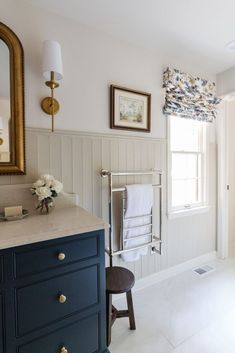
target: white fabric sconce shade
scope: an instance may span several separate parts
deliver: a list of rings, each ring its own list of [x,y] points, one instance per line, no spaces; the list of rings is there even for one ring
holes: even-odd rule
[[[3,119],[0,115],[0,133],[3,129]]]
[[[50,80],[51,76],[51,72],[54,72],[54,79],[57,80],[61,80],[63,77],[63,69],[61,52],[61,48],[60,44],[56,41],[52,40],[45,40],[43,43],[43,75],[46,80]]]
[[[58,112],[60,108],[60,104],[54,97],[54,89],[60,86],[57,81],[63,79],[63,69],[60,44],[56,41],[52,40],[45,40],[43,43],[42,63],[43,65],[43,75],[46,80],[45,84],[50,88],[51,92],[51,96],[44,98],[41,102],[41,107],[43,111],[47,114],[51,116],[52,120],[52,133],[54,130],[54,117]]]

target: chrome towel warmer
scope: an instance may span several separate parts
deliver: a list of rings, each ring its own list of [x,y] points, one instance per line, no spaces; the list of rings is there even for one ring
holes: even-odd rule
[[[109,232],[109,247],[104,248],[106,252],[109,256],[110,260],[110,266],[114,265],[113,264],[113,257],[128,252],[144,248],[147,246],[151,246],[152,253],[159,253],[161,256],[162,246],[162,201],[163,197],[162,182],[162,171],[154,170],[143,172],[113,172],[103,169],[100,173],[101,177],[104,178],[108,177],[109,183],[109,221],[110,225]],[[113,193],[117,192],[121,192],[125,193],[126,190],[125,187],[113,187],[113,177],[128,176],[150,176],[159,175],[159,184],[153,184],[153,188],[158,188],[160,192],[159,195],[159,235],[155,236],[152,231],[147,235],[151,236],[151,240],[141,245],[126,249],[124,249],[123,228],[122,229],[122,237],[121,241],[122,245],[122,250],[114,250],[113,227]],[[123,203],[123,211],[124,207],[125,196],[122,197]],[[122,213],[122,223],[124,220],[124,210]],[[152,212],[149,216],[152,218]],[[151,223],[151,230],[152,228],[152,222]],[[158,250],[157,246],[158,244]]]

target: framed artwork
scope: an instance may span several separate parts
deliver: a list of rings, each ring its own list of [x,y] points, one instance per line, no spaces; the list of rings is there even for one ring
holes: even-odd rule
[[[151,124],[151,94],[145,92],[137,91],[130,89],[112,85],[110,87],[110,128],[114,129],[135,130],[135,131],[150,132]]]

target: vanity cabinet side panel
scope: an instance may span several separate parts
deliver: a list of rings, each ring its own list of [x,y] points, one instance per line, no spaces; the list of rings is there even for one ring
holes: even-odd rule
[[[4,344],[4,340],[5,342],[4,336],[3,325],[4,311],[3,300],[3,296],[0,291],[0,353],[4,353],[4,346],[3,348]]]
[[[99,324],[100,340],[101,352],[106,352],[107,347],[106,342],[106,288],[105,267],[105,234],[104,230],[100,230],[99,237],[100,235],[99,248],[100,259],[99,274],[99,286],[100,308],[100,319]]]
[[[3,271],[3,256],[0,255],[0,283],[3,282],[4,278]]]

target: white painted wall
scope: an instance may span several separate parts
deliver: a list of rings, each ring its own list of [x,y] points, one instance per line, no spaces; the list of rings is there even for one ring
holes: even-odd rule
[[[235,66],[227,70],[220,73],[216,76],[217,92],[218,96],[224,96],[233,92],[235,92]]]
[[[235,125],[235,99],[231,100],[230,91],[227,96],[221,102],[217,121],[218,161],[218,217],[218,253],[221,258],[225,258],[230,255],[234,256],[235,252],[235,217],[234,219],[235,209],[235,147],[234,133]]]
[[[235,65],[229,69],[217,74],[216,78],[217,92],[218,96],[224,98],[220,105],[217,123],[218,160],[218,242],[219,256],[225,258],[235,250],[235,226],[234,219],[235,205],[234,201],[235,195],[234,181],[235,173],[234,155],[235,149],[234,139],[235,105],[234,101],[235,97]],[[230,185],[230,191],[227,190],[227,185]]]
[[[79,191],[82,206],[96,214],[103,215],[103,207],[107,207],[107,198],[99,196],[103,189],[98,174],[101,167],[106,165],[113,169],[143,169],[152,167],[157,163],[166,170],[166,147],[155,150],[151,138],[160,138],[159,142],[161,146],[166,146],[166,119],[162,114],[163,93],[162,88],[162,70],[168,65],[211,79],[215,79],[201,71],[196,62],[182,62],[175,57],[163,58],[161,54],[134,46],[64,18],[35,9],[24,0],[2,0],[1,5],[1,20],[13,29],[21,39],[25,52],[25,77],[26,123],[27,127],[42,128],[50,128],[50,119],[40,110],[40,100],[49,93],[45,86],[41,73],[41,44],[44,39],[57,39],[62,45],[64,68],[64,78],[56,94],[61,104],[61,110],[56,119],[56,129],[71,130],[68,134],[62,132],[54,135],[35,129],[32,134],[28,129],[26,145],[28,176],[0,176],[0,185],[31,182],[42,172],[50,172],[63,181],[66,191]],[[214,125],[211,125],[210,132],[211,147],[210,160],[210,212],[169,221],[164,217],[164,253],[162,257],[147,257],[131,267],[140,278],[146,275],[212,251],[216,249],[216,157]],[[152,134],[109,130],[109,93],[108,88],[111,83],[146,91],[152,93]],[[105,141],[95,136],[89,139],[82,131],[87,131],[108,134]],[[139,151],[134,160],[131,154],[125,154],[129,142],[131,150]],[[80,130],[80,137],[69,138],[73,132],[76,136]],[[166,183],[163,191],[166,193]]]
[[[226,113],[226,123],[227,135],[226,133],[227,141],[227,161],[228,183],[229,187],[228,198],[228,221],[229,243],[229,248],[235,247],[235,221],[234,217],[235,213],[235,157],[234,159],[235,151],[235,141],[234,137],[235,125],[235,102],[227,102]]]

